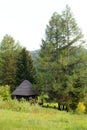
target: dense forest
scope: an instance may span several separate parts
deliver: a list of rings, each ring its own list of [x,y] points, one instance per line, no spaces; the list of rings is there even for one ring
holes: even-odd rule
[[[10,87],[11,93],[22,81],[27,80],[29,80],[39,91],[43,98],[45,94],[47,96],[47,100],[48,102],[52,101],[58,103],[58,109],[60,110],[62,104],[62,109],[66,109],[67,111],[74,110],[77,108],[78,103],[82,101],[86,104],[87,100],[86,98],[87,90],[87,52],[85,46],[86,41],[84,40],[84,36],[75,19],[74,18],[70,8],[67,5],[65,9],[61,14],[54,12],[49,22],[46,27],[45,33],[45,37],[42,41],[40,50],[37,50],[33,52],[28,51],[28,50],[20,45],[20,43],[16,43],[13,37],[7,34],[3,37],[3,39],[0,43],[0,84],[3,85],[9,85]]]

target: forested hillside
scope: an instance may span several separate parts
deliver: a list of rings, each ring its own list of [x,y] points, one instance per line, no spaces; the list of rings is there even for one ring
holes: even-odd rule
[[[36,49],[38,50],[30,51],[30,53],[34,59],[35,58],[39,56],[38,55],[40,51],[40,49]]]
[[[40,49],[37,50],[31,51],[30,52],[30,53],[34,62],[34,65],[37,66],[38,64],[38,60],[37,59],[39,55]]]
[[[19,84],[25,80],[29,80],[39,91],[40,97],[40,103],[42,103],[43,105],[44,100],[48,102],[57,102],[58,104],[58,108],[60,111],[62,107],[63,110],[72,111],[70,110],[75,111],[77,108],[79,103],[81,103],[87,105],[87,56],[87,52],[85,48],[86,42],[84,39],[84,36],[74,17],[73,16],[72,12],[69,6],[67,5],[65,9],[60,14],[56,12],[54,12],[49,21],[46,27],[45,33],[45,37],[42,39],[41,44],[41,48],[38,50],[32,51],[28,50],[20,45],[20,43],[16,43],[13,37],[9,35],[5,35],[0,43],[0,85],[5,86],[5,85],[9,85],[10,86],[10,90],[13,91]]]

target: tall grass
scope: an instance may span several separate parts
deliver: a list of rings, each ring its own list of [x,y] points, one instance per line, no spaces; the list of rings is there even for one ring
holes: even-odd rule
[[[87,130],[87,116],[85,115],[77,115],[69,113],[64,112],[60,112],[56,110],[43,108],[36,106],[37,107],[33,106],[32,106],[28,109],[31,111],[27,112],[22,112],[20,111],[18,112],[10,110],[0,110],[0,130]]]
[[[30,105],[29,102],[26,102],[22,100],[23,101],[19,102],[16,100],[11,100],[11,99],[7,101],[0,100],[0,130],[87,130],[87,115],[80,115],[62,111],[61,112],[56,109],[46,108],[41,107],[37,105]]]

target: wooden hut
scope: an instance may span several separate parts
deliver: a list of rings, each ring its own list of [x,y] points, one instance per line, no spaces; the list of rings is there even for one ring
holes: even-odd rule
[[[34,89],[33,90],[32,84],[27,80],[25,80],[13,91],[12,96],[19,100],[22,98],[23,98],[27,100],[31,99],[32,97],[33,99],[37,98],[38,94],[38,91]]]

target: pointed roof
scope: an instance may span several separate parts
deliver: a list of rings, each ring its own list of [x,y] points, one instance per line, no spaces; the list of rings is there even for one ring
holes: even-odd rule
[[[13,91],[12,95],[16,95],[14,96],[18,95],[21,96],[27,96],[38,95],[38,91],[37,91],[32,88],[32,84],[27,80],[25,80]]]

